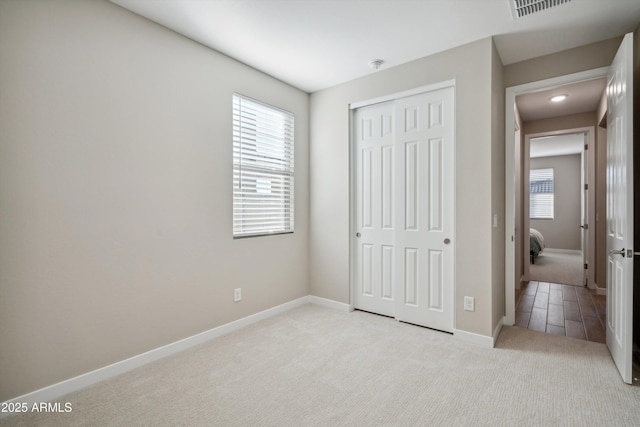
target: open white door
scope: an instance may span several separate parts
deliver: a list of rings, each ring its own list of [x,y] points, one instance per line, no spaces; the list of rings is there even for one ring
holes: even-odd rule
[[[624,382],[632,384],[632,339],[633,305],[633,115],[632,107],[633,43],[632,34],[627,34],[624,38],[609,72],[607,88],[607,223],[607,251],[608,255],[607,278],[607,345]]]

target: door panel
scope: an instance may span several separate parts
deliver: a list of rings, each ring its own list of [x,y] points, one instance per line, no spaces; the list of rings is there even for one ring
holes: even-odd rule
[[[394,233],[394,167],[394,112],[392,103],[384,103],[358,109],[354,117],[356,154],[356,229],[360,236],[354,240],[355,250],[355,267],[354,306],[360,309],[394,317],[394,262],[395,256]]]
[[[608,78],[607,93],[607,247],[608,258],[607,279],[607,345],[624,382],[631,384],[632,380],[633,265],[633,168],[632,86],[633,60],[632,34],[626,34],[612,65]]]
[[[404,178],[396,181],[397,192],[402,202],[396,205],[405,211],[397,214],[405,217],[406,221],[396,232],[396,250],[405,257],[398,260],[398,274],[397,281],[404,284],[396,301],[396,317],[400,320],[452,332],[454,313],[453,307],[454,175],[454,121],[454,88],[448,88],[395,101],[396,110],[409,126],[398,126],[396,140],[402,149],[398,150],[397,163],[400,167],[404,164]]]

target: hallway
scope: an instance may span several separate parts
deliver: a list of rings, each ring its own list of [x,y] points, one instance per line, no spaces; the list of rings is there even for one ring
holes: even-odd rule
[[[606,317],[606,297],[584,287],[544,282],[531,281],[522,285],[522,289],[516,292],[516,326],[547,333],[602,343],[606,343],[605,327]]]

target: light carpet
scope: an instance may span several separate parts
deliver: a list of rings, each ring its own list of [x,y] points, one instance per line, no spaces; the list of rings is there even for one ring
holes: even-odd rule
[[[580,286],[584,286],[584,273],[582,256],[574,253],[561,252],[557,252],[552,249],[544,249],[536,259],[534,264],[530,264],[530,281],[537,281]]]
[[[640,426],[640,389],[623,384],[605,346],[598,343],[551,335],[514,327],[504,327],[495,350],[463,342],[451,335],[362,312],[347,313],[310,305],[306,305],[210,342],[67,396],[58,401],[73,404],[73,412],[66,414],[29,414],[0,420],[0,425],[25,426],[421,426],[522,426],[526,425],[623,426]]]

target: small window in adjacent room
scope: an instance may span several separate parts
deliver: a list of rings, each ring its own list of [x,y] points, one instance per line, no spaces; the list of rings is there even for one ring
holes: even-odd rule
[[[294,114],[234,93],[233,98],[233,237],[244,237],[294,232]]]
[[[545,169],[534,169],[530,170],[530,219],[554,219],[554,170],[550,168]]]

